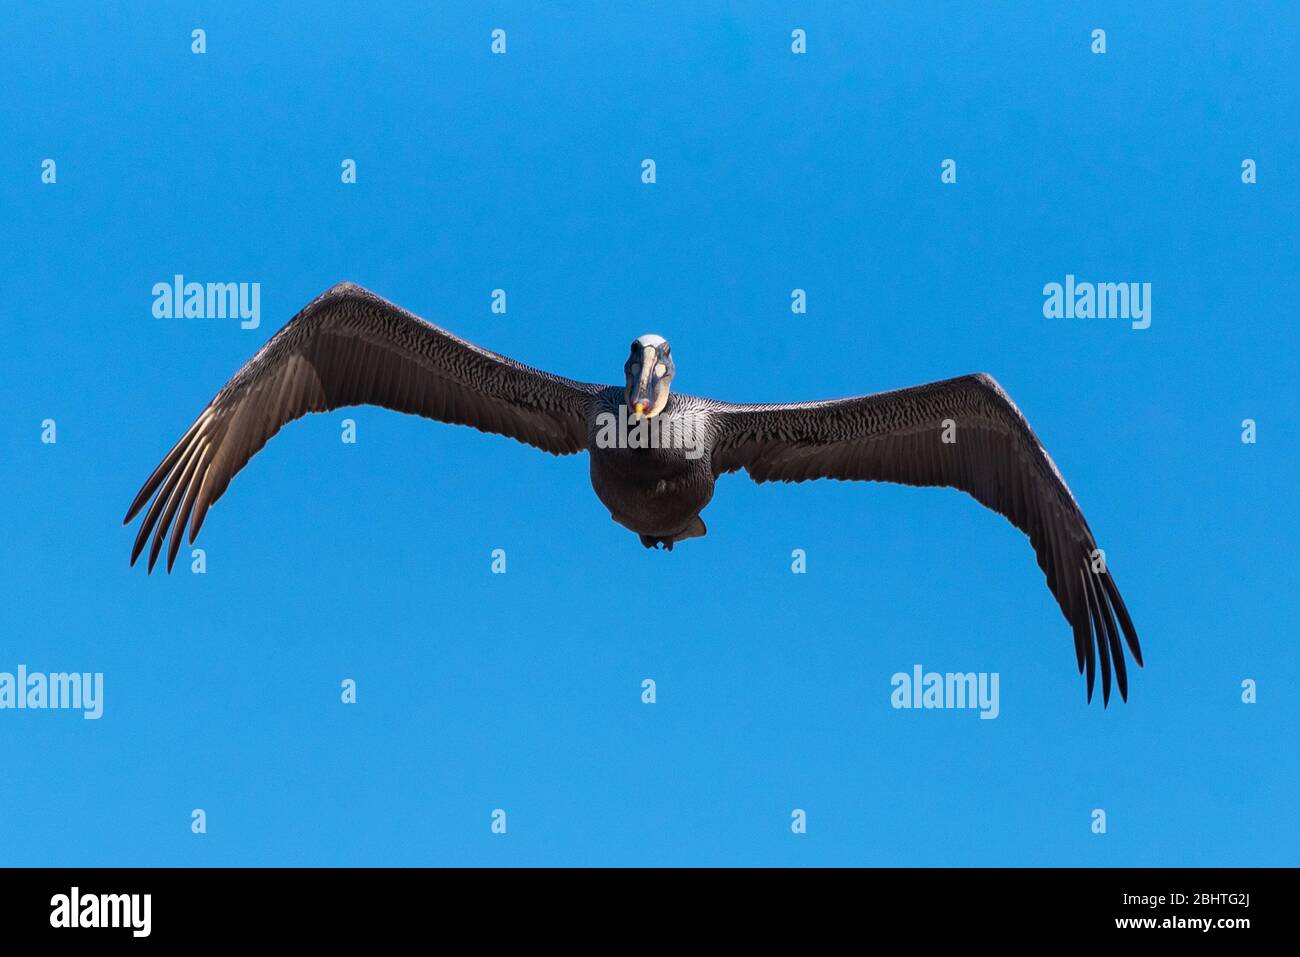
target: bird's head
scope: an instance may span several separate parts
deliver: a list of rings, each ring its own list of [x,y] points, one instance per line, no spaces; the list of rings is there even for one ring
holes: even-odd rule
[[[669,399],[671,381],[675,371],[669,343],[659,335],[645,334],[632,341],[630,354],[625,363],[626,388],[625,393],[628,409],[635,416],[652,417],[662,412]]]

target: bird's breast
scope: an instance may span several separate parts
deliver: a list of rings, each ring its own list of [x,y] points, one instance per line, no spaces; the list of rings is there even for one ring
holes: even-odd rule
[[[713,476],[707,458],[692,459],[664,454],[663,450],[606,448],[594,447],[590,450],[592,486],[597,495],[618,523],[644,534],[670,534],[680,531],[708,504],[713,492]]]

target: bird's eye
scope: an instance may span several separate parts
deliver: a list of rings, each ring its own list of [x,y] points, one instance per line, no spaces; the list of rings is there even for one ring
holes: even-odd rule
[[[638,344],[636,341],[632,341],[630,349],[631,349],[631,353],[635,355],[638,351]]]
[[[655,368],[655,375],[658,377],[662,377],[666,371],[666,366],[662,363],[658,363]]]

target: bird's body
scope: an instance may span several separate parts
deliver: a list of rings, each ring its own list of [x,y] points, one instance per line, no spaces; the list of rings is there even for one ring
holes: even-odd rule
[[[307,413],[367,403],[508,436],[554,454],[589,453],[592,487],[615,521],[638,534],[643,545],[667,547],[706,534],[700,512],[711,502],[717,476],[742,469],[758,482],[828,478],[956,487],[1005,517],[1029,537],[1050,588],[1072,629],[1078,665],[1086,673],[1089,699],[1098,667],[1107,701],[1113,672],[1122,696],[1128,692],[1123,644],[1141,665],[1136,631],[1088,525],[1064,481],[1018,409],[990,376],[975,374],[884,393],[821,401],[772,405],[735,404],[672,392],[675,367],[668,341],[650,334],[633,340],[621,387],[579,382],[539,371],[466,342],[357,286],[344,282],[314,300],[269,340],[219,392],[146,481],[127,512],[126,522],[145,512],[130,561],[149,546],[151,571],[167,538],[167,566],[170,571],[188,524],[190,542],[233,477],[281,426]]]
[[[715,480],[709,456],[713,424],[707,401],[680,394],[671,395],[663,411],[656,417],[660,434],[687,434],[699,438],[700,446],[648,441],[633,448],[631,442],[601,443],[600,433],[612,420],[616,425],[624,399],[622,389],[612,388],[600,393],[591,404],[588,423],[591,486],[616,522],[640,535],[644,544],[672,546],[675,542],[704,534],[700,513],[712,498]]]

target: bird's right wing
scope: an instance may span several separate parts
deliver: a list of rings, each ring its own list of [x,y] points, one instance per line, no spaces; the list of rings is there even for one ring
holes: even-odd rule
[[[152,500],[133,546],[132,565],[153,535],[148,566],[151,572],[169,529],[168,570],[173,565],[186,523],[193,543],[209,507],[221,496],[233,477],[282,426],[305,414],[361,404],[371,404],[505,435],[555,454],[575,453],[587,447],[586,405],[604,387],[557,377],[480,348],[353,284],[335,286],[300,311],[224,386],[148,478],[129,508],[123,523],[128,523]]]

